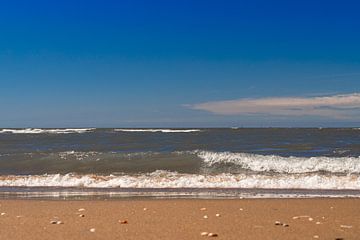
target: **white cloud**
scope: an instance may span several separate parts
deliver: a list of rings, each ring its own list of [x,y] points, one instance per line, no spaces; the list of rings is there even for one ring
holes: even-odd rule
[[[318,116],[334,118],[360,118],[360,93],[349,94],[317,97],[278,97],[249,99],[241,99],[225,101],[220,101],[208,102],[190,105],[186,105],[195,110],[202,110],[221,115],[253,115],[257,114],[266,115],[297,116]]]

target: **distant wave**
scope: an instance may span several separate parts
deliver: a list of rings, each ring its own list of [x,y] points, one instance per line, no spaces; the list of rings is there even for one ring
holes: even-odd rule
[[[285,157],[273,155],[264,155],[244,153],[220,152],[198,151],[194,151],[197,156],[201,158],[208,167],[220,167],[225,165],[229,166],[238,167],[242,169],[249,170],[256,172],[269,172],[293,174],[318,172],[339,173],[346,174],[353,173],[360,174],[360,157],[327,157],[323,156],[315,157]]]
[[[90,128],[70,129],[45,129],[31,128],[27,128],[25,129],[4,129],[0,130],[0,133],[4,133],[23,134],[40,134],[44,133],[55,134],[60,134],[79,133],[83,133],[91,131],[95,129],[96,128]]]
[[[171,133],[182,133],[197,132],[202,131],[199,129],[114,129],[114,131],[127,132],[154,132]]]
[[[68,174],[64,175],[56,174],[52,175],[22,176],[0,176],[0,187],[18,187],[22,186],[31,187],[74,187],[97,188],[257,188],[280,189],[351,189],[360,190],[360,176],[354,176],[350,175],[342,176],[323,176],[315,174],[295,175],[276,175],[272,176],[258,175],[234,174],[203,175],[201,174],[182,174],[174,172],[164,171],[156,171],[151,173],[138,175],[127,175],[119,176],[109,175],[105,176],[93,175],[80,175]]]

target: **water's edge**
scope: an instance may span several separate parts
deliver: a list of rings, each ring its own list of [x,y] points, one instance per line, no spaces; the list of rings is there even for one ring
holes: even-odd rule
[[[133,188],[79,188],[49,187],[0,187],[0,199],[5,200],[27,199],[56,200],[115,200],[138,199],[245,199],[268,198],[360,198],[360,190],[321,190],[299,189],[264,189],[220,188]]]

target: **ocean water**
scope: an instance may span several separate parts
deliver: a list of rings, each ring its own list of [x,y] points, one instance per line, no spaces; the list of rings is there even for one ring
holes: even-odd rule
[[[23,197],[40,196],[64,197],[75,196],[137,196],[182,197],[196,196],[205,197],[224,197],[339,196],[360,196],[360,129],[354,128],[339,129],[269,128],[253,129],[243,128],[209,129],[108,129],[83,128],[85,129],[0,129],[0,197],[17,196]]]

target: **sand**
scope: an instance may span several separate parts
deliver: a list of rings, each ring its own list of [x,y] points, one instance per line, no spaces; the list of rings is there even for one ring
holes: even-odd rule
[[[360,239],[360,199],[251,199],[229,200],[138,200],[96,201],[51,201],[29,200],[0,200],[0,239],[49,239],[53,240],[60,239],[185,239],[299,239],[345,239]],[[202,232],[217,233],[217,237],[200,236]],[[63,224],[52,224],[51,221],[57,222]],[[126,222],[121,224],[118,220]]]

